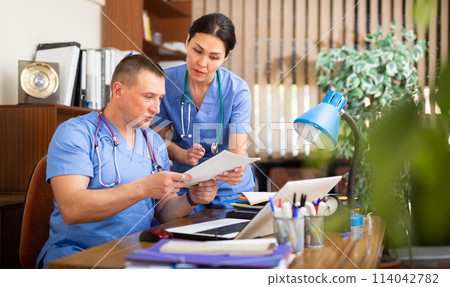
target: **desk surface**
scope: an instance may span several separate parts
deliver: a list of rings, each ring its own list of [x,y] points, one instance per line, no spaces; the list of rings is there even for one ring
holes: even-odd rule
[[[346,237],[342,237],[342,233],[330,232],[324,240],[324,246],[320,248],[305,248],[303,254],[297,256],[289,268],[302,268],[306,269],[311,268],[327,269],[350,268],[377,268],[381,255],[383,246],[384,228],[381,222],[378,218],[364,219],[364,232],[353,231]],[[49,263],[48,268],[124,268],[126,262],[125,257],[137,250],[150,247],[152,243],[139,241],[139,232],[130,235],[122,239],[106,243],[102,245],[91,248],[81,252]],[[173,227],[225,217],[225,210],[203,210],[203,211],[166,223],[160,226],[166,228]]]

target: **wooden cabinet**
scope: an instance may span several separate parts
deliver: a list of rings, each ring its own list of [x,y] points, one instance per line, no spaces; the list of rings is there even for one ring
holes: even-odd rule
[[[143,36],[143,23],[142,16],[143,10],[147,10],[150,17],[150,25],[152,33],[158,32],[162,34],[162,41],[167,42],[176,41],[184,43],[187,37],[188,31],[191,24],[191,10],[192,5],[191,1],[174,1],[152,0],[106,0],[105,11],[108,16],[105,20],[105,47],[112,47],[123,50],[136,50],[145,54],[156,61],[185,60],[186,55],[182,53],[169,50],[158,44],[145,40]]]
[[[0,107],[0,183],[0,191],[11,193],[14,192],[26,192],[30,176],[35,166],[42,156],[47,155],[47,149],[54,132],[59,124],[70,118],[92,111],[91,109],[56,105],[5,105]]]
[[[21,229],[21,224],[24,206],[25,193],[4,193],[0,192],[0,269],[9,268],[20,268],[21,266],[19,260],[19,245]]]
[[[73,117],[88,113],[92,109],[54,105],[2,105],[0,109],[0,205],[0,268],[20,268],[19,257],[19,244],[25,196],[31,174],[36,164],[47,152],[49,144],[54,132],[59,124]]]

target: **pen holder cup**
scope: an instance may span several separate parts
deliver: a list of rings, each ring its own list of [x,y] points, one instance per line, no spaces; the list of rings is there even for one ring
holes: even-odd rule
[[[279,245],[288,245],[292,247],[293,253],[297,254],[301,254],[303,252],[304,244],[303,240],[304,238],[304,229],[305,225],[303,216],[295,218],[274,218],[274,235],[276,238]]]
[[[315,248],[324,246],[324,240],[323,236],[324,232],[324,216],[308,216],[306,217],[305,218],[305,232],[304,243],[305,247]]]

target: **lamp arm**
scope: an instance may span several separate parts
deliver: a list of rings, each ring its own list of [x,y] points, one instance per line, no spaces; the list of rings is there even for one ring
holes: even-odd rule
[[[351,211],[354,207],[354,198],[355,180],[359,162],[361,158],[362,154],[362,139],[360,131],[354,119],[343,110],[341,110],[341,116],[347,123],[350,127],[354,136],[355,142],[355,148],[353,157],[349,173],[347,187],[348,205]]]

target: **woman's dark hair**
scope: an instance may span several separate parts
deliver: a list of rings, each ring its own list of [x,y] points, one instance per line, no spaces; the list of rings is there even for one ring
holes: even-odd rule
[[[194,37],[196,33],[203,33],[215,36],[221,39],[225,46],[225,57],[228,56],[229,52],[233,49],[236,43],[236,38],[234,25],[230,19],[226,16],[220,13],[213,13],[211,14],[205,15],[195,20],[189,30],[189,41]]]

